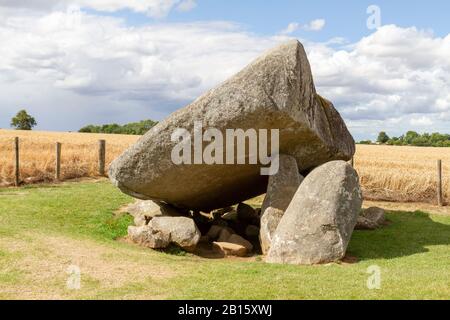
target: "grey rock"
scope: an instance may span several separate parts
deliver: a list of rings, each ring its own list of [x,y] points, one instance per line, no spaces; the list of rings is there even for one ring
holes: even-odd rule
[[[250,239],[256,239],[259,237],[260,229],[258,226],[252,225],[248,225],[246,228],[245,233],[246,237],[247,237]]]
[[[248,253],[246,248],[244,246],[232,243],[224,242],[213,242],[213,248],[217,250],[226,256],[232,256],[245,257]]]
[[[357,221],[355,228],[355,230],[376,230],[379,226],[373,221],[363,216],[358,216]]]
[[[253,245],[247,240],[240,236],[236,234],[232,234],[227,241],[227,242],[236,244],[244,246],[247,250],[247,252],[251,252],[253,249]]]
[[[317,95],[314,84],[309,63],[303,47],[298,41],[292,40],[270,50],[223,84],[205,94],[186,107],[177,111],[149,131],[134,145],[127,150],[111,164],[109,174],[113,183],[125,193],[140,199],[160,201],[172,204],[177,207],[208,212],[250,199],[266,192],[268,177],[260,175],[263,165],[182,164],[177,166],[171,159],[171,152],[178,142],[172,142],[171,137],[176,128],[183,128],[189,131],[192,137],[195,121],[202,121],[203,128],[216,128],[224,134],[226,129],[269,129],[280,129],[280,153],[291,155],[296,159],[300,171],[309,170],[331,160],[350,160],[355,151],[354,141],[339,114],[330,102]],[[249,157],[248,147],[245,158]]]
[[[193,251],[200,240],[201,234],[197,227],[192,219],[185,217],[155,217],[147,225],[139,227],[130,226],[128,229],[128,234],[132,241],[144,246],[155,249],[165,248],[171,243],[175,244],[188,251]]]
[[[228,242],[229,239],[234,232],[233,231],[231,228],[223,228],[221,231],[217,240],[219,242]]]
[[[383,226],[386,222],[385,213],[384,209],[383,209],[376,207],[372,207],[363,211],[363,212],[358,218],[357,223],[355,227],[356,230],[374,230],[379,228]]]
[[[262,209],[263,214],[261,219],[260,238],[261,247],[263,254],[267,254],[269,250],[273,235],[285,211],[288,207],[301,182],[304,178],[300,175],[296,161],[294,157],[286,155],[279,155],[279,170],[277,174],[270,176],[267,189],[267,192],[263,202]]]
[[[228,221],[236,221],[238,218],[238,214],[236,210],[233,210],[226,213],[224,213],[221,217],[221,219]]]
[[[131,216],[146,214],[153,215],[153,216],[158,214],[160,209],[159,205],[153,201],[148,201],[136,200],[135,202],[130,204],[122,210],[128,212]]]
[[[257,211],[252,207],[248,205],[243,203],[239,203],[237,210],[238,220],[244,222],[251,222],[254,220],[259,218]]]
[[[229,225],[228,222],[222,219],[218,219],[213,221],[213,225],[216,225],[226,227]]]
[[[363,216],[380,226],[384,224],[386,221],[385,214],[385,210],[381,208],[375,207],[371,207],[366,209],[363,211]]]
[[[219,237],[222,231],[227,229],[227,227],[215,225],[212,225],[207,234],[208,238],[212,240],[217,240]]]
[[[143,226],[148,224],[151,219],[155,216],[160,215],[160,206],[156,203],[151,200],[147,201],[138,200],[133,203],[129,204],[123,211],[127,212],[134,218],[134,222],[135,226]]]
[[[304,264],[308,265],[333,262],[342,259],[344,256],[362,205],[362,197],[357,173],[349,164],[343,161],[332,161],[321,166],[312,171],[301,184],[279,224],[274,234],[269,252],[266,261],[272,263]]]
[[[212,211],[211,214],[211,215],[213,218],[214,219],[219,219],[221,216],[234,210],[233,207],[229,206],[229,207],[217,209]]]
[[[154,217],[161,216],[171,216],[175,217],[178,216],[182,216],[186,213],[167,204],[159,203],[160,204],[150,200],[146,201],[138,200],[124,208],[123,211],[128,212],[134,218],[134,222],[135,226],[143,226],[148,224]]]
[[[282,210],[270,207],[265,210],[265,211],[261,219],[261,225],[260,230],[259,237],[262,253],[266,256],[269,251],[273,236],[285,212]]]
[[[170,243],[170,234],[161,231],[155,230],[147,225],[138,227],[134,226],[128,226],[128,235],[131,240],[136,243],[142,246],[148,247],[154,249],[159,249],[166,248]]]

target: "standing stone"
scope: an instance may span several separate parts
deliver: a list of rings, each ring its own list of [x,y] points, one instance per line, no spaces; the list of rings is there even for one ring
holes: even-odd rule
[[[171,137],[177,128],[182,128],[190,132],[192,140],[196,121],[201,121],[203,128],[214,128],[219,130],[225,139],[227,129],[279,130],[279,153],[290,155],[296,159],[300,171],[309,170],[331,160],[350,160],[355,152],[354,141],[339,114],[330,102],[320,97],[316,92],[309,62],[303,47],[298,41],[292,40],[270,50],[223,84],[205,94],[186,107],[177,111],[154,127],[111,164],[109,174],[111,181],[125,193],[140,199],[159,201],[172,204],[177,207],[207,212],[245,201],[266,192],[268,177],[261,175],[262,164],[237,165],[238,153],[234,153],[234,164],[196,164],[176,164],[172,161],[171,154],[178,141],[172,141]],[[247,146],[244,157],[248,160],[251,155]],[[208,144],[203,142],[203,150]]]
[[[150,224],[140,227],[129,226],[128,233],[132,241],[144,246],[155,249],[165,248],[171,243],[175,244],[188,251],[193,251],[201,238],[201,234],[197,227],[192,219],[185,217],[155,217],[148,223]]]
[[[344,256],[362,205],[362,197],[357,173],[349,164],[343,161],[332,161],[321,166],[312,171],[304,180],[300,186],[274,234],[266,262],[274,263],[303,264],[309,265],[333,262],[342,259]]]
[[[285,211],[288,207],[301,182],[304,178],[299,173],[297,164],[294,157],[286,155],[279,155],[279,162],[280,165],[278,173],[270,177],[265,198],[263,202],[262,209],[263,214],[261,219],[260,238],[261,247],[263,254],[267,254],[269,250],[273,235]]]

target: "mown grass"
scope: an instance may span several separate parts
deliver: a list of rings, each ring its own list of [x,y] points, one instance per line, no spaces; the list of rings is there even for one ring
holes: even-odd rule
[[[260,258],[242,259],[207,260],[189,254],[183,255],[157,252],[116,240],[126,234],[126,226],[132,223],[130,217],[114,215],[115,210],[132,199],[122,194],[107,182],[69,183],[54,186],[36,186],[19,189],[0,189],[0,298],[8,299],[183,299],[450,299],[450,217],[430,215],[420,212],[392,212],[387,215],[392,223],[383,229],[372,232],[355,231],[348,250],[349,255],[357,258],[358,262],[350,264],[334,264],[310,267],[266,264]],[[66,286],[68,265],[80,265],[81,273],[81,290],[69,290]],[[371,290],[367,289],[368,267],[378,265],[381,270],[381,290]]]

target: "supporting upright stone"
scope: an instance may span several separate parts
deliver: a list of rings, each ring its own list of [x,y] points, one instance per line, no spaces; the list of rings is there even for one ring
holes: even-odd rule
[[[362,197],[357,173],[349,164],[343,161],[332,161],[321,166],[312,171],[303,181],[291,202],[274,234],[269,252],[266,261],[272,263],[305,264],[317,264],[334,262],[343,258],[358,218],[362,203]]]
[[[286,155],[279,155],[279,164],[280,164],[278,173],[270,177],[268,183],[267,192],[263,203],[261,213],[262,211],[260,234],[260,241],[263,254],[267,254],[272,240],[272,237],[285,211],[288,207],[300,184],[303,178],[299,173],[297,164],[294,157]]]

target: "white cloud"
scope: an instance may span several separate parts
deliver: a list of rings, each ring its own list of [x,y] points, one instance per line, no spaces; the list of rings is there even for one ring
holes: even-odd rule
[[[311,44],[308,48],[313,69],[316,76],[316,82],[321,90],[339,105],[343,114],[350,119],[378,119],[383,120],[409,114],[438,114],[450,110],[449,90],[450,78],[450,60],[444,57],[450,56],[450,35],[445,38],[440,38],[413,28],[402,28],[391,25],[382,27],[374,33],[346,49],[336,50],[321,44]]]
[[[410,120],[410,124],[414,126],[420,126],[418,127],[425,126],[430,126],[434,123],[433,122],[429,117],[424,116],[417,118],[413,118]]]
[[[190,11],[196,7],[197,5],[196,1],[194,0],[183,0],[182,2],[178,4],[177,9],[178,10],[184,12]]]
[[[65,10],[72,6],[77,6],[81,8],[88,8],[105,12],[113,12],[124,9],[127,9],[135,12],[144,13],[152,17],[159,18],[165,17],[170,11],[172,9],[177,6],[182,11],[188,11],[192,9],[196,6],[195,0],[129,0],[125,1],[121,0],[35,0],[31,1],[23,0],[2,0],[0,3],[0,7],[13,8],[18,8],[32,10],[52,11],[53,10]]]
[[[327,22],[323,19],[316,19],[302,26],[300,23],[294,22],[289,23],[287,27],[279,33],[282,35],[290,35],[297,31],[302,29],[308,31],[319,31],[323,29],[326,23]]]
[[[295,22],[291,22],[285,29],[280,32],[280,34],[284,35],[288,35],[291,34],[299,29],[300,29],[300,24]]]
[[[322,30],[325,26],[326,22],[324,19],[317,19],[310,22],[310,23],[304,26],[305,30],[314,31],[318,31]]]
[[[151,117],[159,119],[190,101],[235,73],[263,51],[283,40],[275,37],[260,37],[244,32],[236,24],[224,22],[173,24],[155,24],[139,27],[127,27],[121,19],[92,15],[78,11],[65,12],[54,12],[37,17],[24,15],[0,18],[0,42],[7,45],[0,46],[0,123],[0,127],[8,126],[7,120],[17,111],[18,106],[25,107],[38,118],[42,128],[55,127],[55,123],[65,124],[65,128],[74,129],[88,122],[127,121],[133,114],[135,119]],[[83,101],[83,106],[76,105],[74,101]],[[53,121],[59,114],[61,121]],[[110,110],[110,106],[114,106],[114,111]],[[118,105],[124,106],[120,111]]]
[[[129,27],[121,19],[104,16],[98,16],[75,10],[33,14],[23,12],[7,15],[0,10],[0,125],[6,127],[11,116],[20,108],[25,107],[37,117],[42,129],[75,129],[89,122],[123,122],[145,118],[160,119],[235,73],[266,49],[290,37],[285,35],[259,36],[242,30],[240,26],[229,22],[211,22],[178,24],[158,23],[137,27]],[[336,39],[323,43],[303,41],[308,54],[319,93],[333,101],[357,137],[384,129],[391,134],[399,134],[416,126],[429,131],[448,131],[450,116],[450,35],[442,38],[415,28],[402,28],[392,25],[383,27],[354,44],[338,47],[346,41]]]

